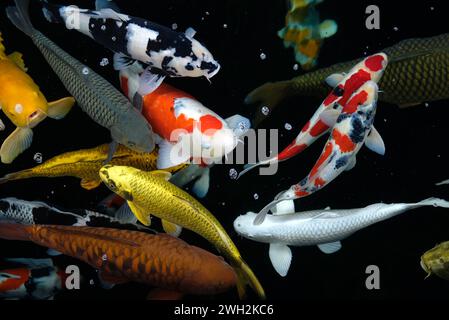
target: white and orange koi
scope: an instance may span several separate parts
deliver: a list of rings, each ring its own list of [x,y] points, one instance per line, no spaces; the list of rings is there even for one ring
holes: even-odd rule
[[[383,141],[377,131],[373,129],[373,124],[377,107],[378,87],[374,81],[369,81],[364,84],[353,94],[345,105],[334,126],[330,136],[318,160],[308,175],[302,181],[277,195],[274,200],[261,210],[254,221],[255,226],[261,224],[264,220],[267,213],[278,203],[285,200],[292,200],[308,196],[321,189],[339,176],[344,171],[350,170],[356,165],[356,155],[364,144],[372,150],[380,154],[384,154],[385,148]]]
[[[388,63],[388,57],[383,53],[379,53],[368,57],[354,66],[346,75],[340,74],[334,74],[328,77],[326,82],[334,88],[332,91],[322,103],[292,143],[285,148],[276,156],[255,164],[248,165],[245,170],[241,172],[239,176],[241,176],[255,167],[262,165],[271,164],[287,160],[297,155],[306,149],[319,138],[328,132],[339,115],[344,106],[353,93],[369,80],[378,83]]]

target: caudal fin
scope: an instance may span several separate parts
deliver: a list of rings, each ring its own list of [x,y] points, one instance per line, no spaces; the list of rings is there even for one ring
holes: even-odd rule
[[[8,174],[1,178],[0,179],[0,184],[4,184],[11,181],[19,180],[28,178],[32,177],[33,171],[32,169],[29,169],[25,170]]]
[[[253,169],[254,169],[262,165],[265,165],[270,163],[276,161],[276,158],[272,159],[270,159],[253,164],[247,164],[244,166],[244,170],[241,171],[238,176],[237,179],[241,178],[243,175],[247,173]]]
[[[28,230],[29,226],[19,224],[11,223],[0,223],[0,239],[11,240],[29,241],[29,235]]]
[[[430,198],[426,199],[417,203],[417,205],[424,206],[431,206],[445,208],[449,208],[449,201],[443,200],[445,199],[433,198]]]
[[[265,300],[266,298],[265,292],[262,286],[257,278],[253,272],[247,264],[242,260],[238,266],[234,266],[235,271],[236,271],[238,278],[237,288],[240,299],[246,298],[246,286],[249,285],[256,293],[260,299]]]
[[[253,122],[254,127],[257,127],[265,118],[268,115],[267,112],[271,113],[282,101],[290,95],[291,81],[280,81],[282,82],[267,83],[257,88],[248,94],[245,100],[245,104],[257,104],[259,108],[256,113],[255,118]],[[261,109],[265,108],[264,107],[268,108],[267,111]]]
[[[10,20],[16,27],[29,36],[33,36],[32,35],[35,31],[33,26],[29,17],[29,4],[30,0],[15,0],[15,7],[7,7],[6,11],[7,15]]]

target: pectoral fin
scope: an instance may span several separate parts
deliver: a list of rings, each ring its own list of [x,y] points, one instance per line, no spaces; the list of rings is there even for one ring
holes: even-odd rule
[[[21,69],[25,72],[29,71],[28,70],[26,67],[23,59],[23,55],[19,52],[13,52],[12,54],[8,55],[8,58],[12,61]]]
[[[185,148],[181,137],[181,141],[175,144],[172,144],[164,139],[159,145],[159,150],[157,162],[157,169],[165,169],[169,168],[174,167],[183,163],[186,163],[191,157],[190,153],[190,149]]]
[[[139,80],[139,84],[138,93],[143,97],[155,91],[161,84],[165,78],[165,76],[161,74],[157,74],[151,71],[151,68],[148,67],[141,75]]]
[[[0,131],[4,131],[6,127],[2,120],[0,118]]]
[[[150,174],[165,180],[165,181],[169,181],[172,176],[173,175],[169,172],[161,170],[157,170],[149,172]]]
[[[273,266],[278,273],[284,278],[287,274],[291,265],[292,255],[291,249],[287,246],[283,244],[279,244],[271,243],[269,249],[269,256]]]
[[[94,180],[82,179],[80,183],[82,188],[86,189],[87,190],[91,190],[96,188],[101,184],[101,180]]]
[[[59,100],[51,102],[48,105],[48,114],[47,112],[48,117],[52,118],[53,119],[59,120],[63,118],[68,114],[75,103],[75,99],[72,97],[66,97]]]
[[[115,218],[121,222],[124,223],[135,223],[137,222],[137,218],[132,211],[129,206],[128,203],[125,203],[119,208],[115,214]]]
[[[16,130],[6,139],[1,147],[0,152],[1,161],[6,164],[9,164],[13,162],[15,158],[31,146],[33,138],[33,131],[28,128],[16,128]]]
[[[131,201],[127,201],[127,203],[129,206],[134,215],[135,215],[140,222],[146,226],[150,226],[151,224],[151,217],[149,213],[147,213],[143,210],[137,206]]]
[[[323,244],[318,245],[318,247],[322,252],[326,254],[330,254],[334,253],[338,251],[342,248],[341,242],[339,241],[337,241],[335,242]]]
[[[325,81],[330,87],[334,88],[343,80],[344,76],[343,74],[336,73],[327,77]]]
[[[275,208],[272,209],[273,214],[276,215],[282,215],[295,213],[295,208],[294,201],[292,200],[286,200],[276,204]]]
[[[210,168],[206,168],[205,170],[200,177],[200,178],[197,179],[192,188],[192,192],[199,198],[204,198],[207,194],[209,190],[210,184]]]
[[[182,229],[183,228],[179,226],[166,220],[162,220],[162,224],[164,231],[172,236],[177,237],[181,234]]]
[[[385,144],[381,136],[374,126],[373,126],[370,133],[367,137],[366,141],[365,142],[366,147],[373,151],[373,152],[377,153],[381,155],[385,155]]]
[[[348,162],[348,164],[346,168],[345,167],[345,171],[349,171],[353,169],[356,165],[357,161],[355,156],[351,158]]]

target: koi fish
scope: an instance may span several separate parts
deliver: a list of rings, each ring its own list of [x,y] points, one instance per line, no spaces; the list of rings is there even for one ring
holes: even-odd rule
[[[341,241],[356,232],[378,222],[386,220],[410,210],[427,206],[449,208],[449,202],[441,199],[431,198],[415,203],[400,203],[394,204],[376,203],[363,208],[334,210],[328,209],[295,213],[293,200],[277,203],[274,215],[268,215],[264,224],[257,226],[252,225],[256,214],[252,212],[239,216],[234,222],[234,228],[238,234],[248,239],[269,244],[269,256],[275,270],[283,277],[287,275],[292,259],[292,253],[289,246],[317,246],[323,253],[330,254],[341,249]]]
[[[151,225],[151,217],[150,213],[162,219],[162,223],[165,231],[171,234],[179,234],[179,228],[184,227],[202,236],[217,248],[220,253],[228,259],[236,272],[239,280],[237,287],[241,298],[245,297],[245,284],[250,284],[260,298],[265,298],[264,290],[251,269],[243,260],[237,248],[218,220],[203,206],[189,194],[168,182],[172,174],[162,171],[146,172],[130,167],[105,165],[100,171],[100,176],[109,189],[125,199],[134,214],[140,222],[147,226]]]
[[[239,136],[245,133],[250,126],[250,121],[240,115],[236,115],[225,120],[202,104],[190,95],[167,84],[163,84],[154,92],[143,97],[142,106],[142,113],[152,127],[155,134],[159,136],[157,140],[159,146],[158,169],[164,169],[184,163],[193,158],[196,164],[209,164],[220,160],[229,153],[233,151],[237,144]],[[132,102],[138,88],[140,74],[144,71],[139,62],[129,67],[120,71],[120,81],[122,90]]]
[[[141,18],[129,16],[115,11],[106,3],[106,7],[97,7],[98,11],[93,11],[72,6],[67,7],[53,5],[43,2],[43,12],[48,21],[54,23],[62,23],[69,29],[73,28],[72,24],[73,16],[79,17],[79,25],[75,29],[114,52],[114,69],[119,70],[127,67],[135,61],[139,61],[149,65],[140,77],[138,91],[141,96],[145,96],[158,88],[166,76],[173,77],[205,77],[210,80],[220,70],[220,66],[209,51],[198,41],[194,37],[196,33],[191,27],[184,34]]]
[[[223,259],[195,246],[191,246],[181,240],[165,234],[149,234],[140,232],[107,228],[101,228],[66,226],[34,225],[27,226],[18,224],[0,223],[0,238],[8,240],[30,241],[38,245],[44,246],[80,260],[99,270],[99,275],[103,282],[114,284],[129,282],[137,282],[176,292],[198,295],[207,295],[221,293],[235,286],[236,282],[236,276],[233,270]]]
[[[384,154],[384,145],[382,140],[377,131],[371,129],[374,121],[377,105],[377,98],[378,88],[376,83],[372,81],[367,81],[354,93],[345,105],[334,126],[327,142],[318,160],[308,175],[302,181],[277,195],[274,200],[262,209],[254,221],[254,225],[259,225],[263,222],[268,211],[278,203],[285,200],[292,200],[308,196],[324,187],[339,176],[344,171],[352,170],[356,163],[356,155],[364,144],[370,145],[372,150],[381,150],[377,153]]]
[[[61,80],[68,91],[72,93],[81,108],[96,122],[109,130],[114,141],[138,152],[151,152],[154,148],[154,143],[152,131],[146,120],[120,92],[110,83],[80,62],[68,54],[32,26],[29,16],[29,0],[15,0],[16,7],[7,7],[7,16],[15,26],[29,36],[41,52],[49,64]],[[112,146],[107,160],[109,161],[115,150]]]
[[[332,36],[336,33],[338,28],[337,23],[333,20],[326,20],[321,22],[318,10],[314,7],[321,2],[320,0],[306,1],[290,0],[290,9],[286,16],[286,26],[278,32],[278,36],[283,39],[285,48],[294,48],[296,61],[301,65],[303,69],[308,70],[316,66],[318,55],[324,39]]]
[[[388,58],[384,53],[379,53],[366,58],[357,64],[350,70],[348,74],[333,74],[325,80],[334,88],[312,116],[292,143],[282,150],[277,156],[255,164],[247,165],[245,170],[238,175],[241,176],[250,170],[260,165],[276,163],[290,159],[303,151],[323,135],[327,133],[332,127],[344,106],[355,91],[359,89],[365,82],[369,81],[378,82],[381,78],[388,64]]]
[[[0,270],[0,298],[11,300],[52,300],[55,294],[56,294],[65,288],[66,275],[54,265],[52,259],[26,259],[21,258],[17,259],[5,259],[6,262],[16,265],[17,267]]]
[[[382,91],[379,95],[380,101],[397,105],[402,108],[418,105],[422,103],[445,99],[449,98],[449,87],[445,84],[449,83],[449,33],[427,38],[414,38],[401,41],[395,45],[382,50],[389,58],[389,66],[378,85]],[[271,83],[267,83],[252,91],[246,98],[245,103],[250,104],[257,103],[261,106],[267,106],[272,112],[283,100],[297,96],[313,96],[324,98],[328,93],[328,87],[325,81],[331,74],[347,72],[353,66],[363,59],[358,59],[336,64],[328,67],[304,74],[290,80]],[[259,111],[253,124],[256,128],[266,116]],[[413,68],[413,72],[407,71]]]
[[[424,271],[428,274],[427,277],[429,277],[432,273],[444,279],[449,280],[449,242],[444,242],[439,244],[433,248],[424,253],[421,257],[420,264]]]
[[[104,214],[84,209],[72,210],[61,209],[42,202],[21,200],[14,198],[5,198],[0,200],[0,221],[12,222],[25,225],[53,225],[76,226],[103,227],[152,232],[152,230],[143,226],[131,223],[124,222]]]
[[[18,180],[33,178],[44,177],[50,178],[71,176],[81,179],[81,187],[87,190],[91,190],[97,188],[102,183],[98,173],[108,155],[109,145],[105,144],[94,148],[64,153],[54,157],[35,167],[17,172],[8,174],[0,179],[0,184]],[[125,147],[119,145],[110,162],[111,164],[122,165],[128,165],[148,171],[156,170],[156,166],[158,153],[157,149],[150,153],[139,153]],[[181,165],[171,168],[165,170],[174,173],[184,169],[188,165]]]
[[[21,53],[15,52],[6,56],[2,35],[0,32],[0,108],[17,128],[3,143],[0,150],[0,156],[2,163],[8,164],[12,163],[15,158],[31,146],[33,138],[33,129],[47,117],[58,120],[64,118],[74,105],[75,101],[72,97],[63,98],[57,101],[48,102],[38,86],[28,74]],[[5,126],[0,119],[0,130],[4,130]]]

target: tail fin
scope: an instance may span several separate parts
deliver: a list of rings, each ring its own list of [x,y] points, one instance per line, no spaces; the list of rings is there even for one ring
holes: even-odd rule
[[[242,260],[238,266],[233,266],[237,274],[238,278],[237,288],[240,299],[246,298],[246,286],[249,285],[258,295],[259,299],[264,300],[266,299],[265,291],[257,278],[253,272],[247,264]]]
[[[29,4],[30,0],[15,0],[16,7],[8,7],[6,10],[7,15],[10,20],[16,27],[29,36],[32,36],[35,30],[33,26],[29,17]]]
[[[449,201],[437,198],[430,198],[426,199],[417,203],[417,205],[424,206],[431,206],[445,208],[449,208]]]
[[[4,184],[8,182],[17,180],[26,179],[32,177],[33,171],[32,169],[29,169],[25,170],[8,174],[1,178],[0,179],[0,184]]]
[[[445,185],[449,184],[449,179],[447,180],[445,180],[435,184],[436,185],[438,186]]]
[[[253,169],[254,169],[262,165],[266,165],[275,160],[276,159],[268,159],[268,160],[257,162],[259,163],[251,164],[247,164],[244,166],[244,170],[241,171],[238,176],[237,179],[241,178],[242,176]]]
[[[245,100],[245,104],[258,104],[260,108],[267,107],[270,113],[286,98],[290,96],[291,85],[291,81],[280,81],[282,82],[267,83],[257,88],[248,94]],[[261,110],[257,110],[255,118],[253,122],[254,127],[257,127],[264,119],[267,115],[265,111]]]
[[[29,231],[28,233],[29,226],[11,223],[0,223],[0,239],[10,240],[14,240],[27,241],[29,240]]]

